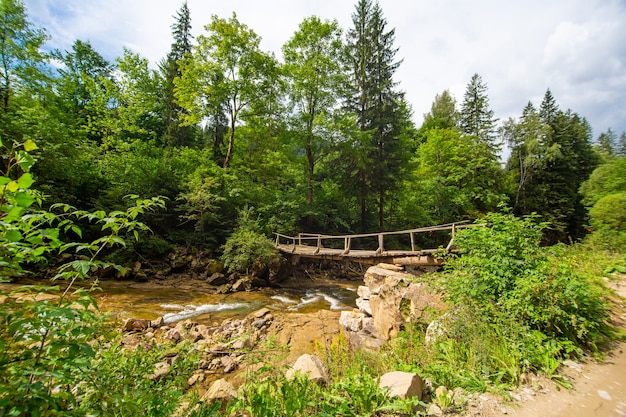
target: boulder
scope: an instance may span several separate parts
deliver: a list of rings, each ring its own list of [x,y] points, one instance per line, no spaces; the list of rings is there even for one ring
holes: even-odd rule
[[[237,365],[233,358],[229,356],[224,356],[220,358],[221,364],[222,365],[224,369],[224,373],[229,373],[236,369]]]
[[[387,388],[390,397],[398,397],[403,400],[404,400],[410,397],[416,397],[421,400],[424,382],[418,374],[405,372],[390,372],[381,377],[379,385],[381,389]]]
[[[212,402],[217,400],[228,401],[236,397],[237,393],[233,386],[230,383],[223,379],[219,379],[214,382],[207,391],[202,398],[201,401]]]
[[[373,314],[371,304],[369,299],[365,299],[359,298],[356,301],[357,308],[368,316],[371,317]]]
[[[183,339],[181,332],[177,329],[171,329],[169,330],[168,330],[164,337],[165,339],[170,340],[176,343],[177,343]]]
[[[287,370],[286,375],[287,379],[293,379],[297,373],[304,375],[310,380],[320,384],[326,384],[329,380],[328,374],[321,360],[315,356],[309,354],[305,354],[300,356],[291,368]]]
[[[130,318],[124,322],[122,329],[123,333],[124,332],[143,331],[151,327],[151,321],[143,319],[136,319]]]
[[[364,280],[370,292],[368,300],[362,298],[356,303],[361,309],[374,318],[374,326],[378,334],[385,340],[389,340],[395,337],[406,322],[416,321],[427,322],[432,320],[433,311],[440,310],[444,307],[441,296],[424,283],[415,281],[415,276],[392,269],[386,268],[383,263],[368,269],[365,274]],[[361,288],[360,293],[365,296],[368,292]]]

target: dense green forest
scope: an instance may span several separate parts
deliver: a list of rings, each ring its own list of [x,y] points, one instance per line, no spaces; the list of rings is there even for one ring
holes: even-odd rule
[[[353,26],[345,30],[335,21],[323,21],[314,16],[305,19],[283,46],[281,59],[259,48],[260,37],[234,15],[226,18],[213,16],[198,38],[191,37],[191,16],[185,2],[173,17],[171,49],[154,70],[141,54],[130,50],[110,63],[86,41],[77,39],[69,50],[46,51],[47,32],[29,22],[27,11],[19,0],[2,0],[0,135],[6,148],[2,171],[6,171],[6,150],[29,139],[36,143],[34,178],[44,205],[63,202],[84,210],[125,210],[125,195],[164,196],[167,208],[146,219],[153,232],[152,249],[172,245],[190,245],[217,252],[235,227],[238,214],[244,207],[255,212],[265,234],[307,232],[342,233],[402,229],[475,218],[506,205],[518,216],[535,212],[551,225],[545,236],[546,242],[578,240],[588,231],[588,209],[599,203],[590,213],[597,227],[613,220],[604,218],[623,205],[623,195],[609,199],[590,184],[582,196],[580,186],[599,165],[605,167],[593,178],[601,183],[614,165],[623,165],[626,137],[607,130],[593,145],[591,128],[583,116],[560,107],[548,88],[541,103],[528,103],[518,118],[500,121],[489,107],[487,83],[477,74],[470,79],[460,105],[447,90],[436,96],[421,127],[414,126],[411,108],[393,76],[399,66],[393,28],[389,28],[379,4],[368,0],[359,1],[352,16]],[[504,145],[511,152],[506,164],[499,158]],[[623,182],[615,191],[624,191]]]

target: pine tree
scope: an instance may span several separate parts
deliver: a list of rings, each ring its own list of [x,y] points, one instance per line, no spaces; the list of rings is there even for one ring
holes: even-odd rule
[[[181,125],[181,114],[186,111],[177,103],[175,95],[175,79],[181,76],[180,65],[183,59],[192,52],[191,20],[190,15],[186,0],[175,16],[175,22],[171,27],[174,40],[166,59],[161,62],[160,69],[163,80],[163,99],[162,106],[163,129],[160,133],[163,137],[162,143],[167,146],[183,146],[192,144],[195,133],[193,127]]]
[[[348,31],[348,60],[352,78],[352,92],[348,100],[348,108],[354,112],[359,129],[370,137],[365,142],[359,138],[355,155],[360,154],[361,163],[355,165],[354,178],[358,184],[361,213],[361,230],[367,229],[368,202],[375,201],[378,209],[378,226],[380,230],[384,229],[386,201],[400,185],[402,173],[408,161],[407,147],[402,144],[402,127],[411,114],[404,100],[404,93],[397,90],[393,77],[401,62],[394,60],[398,49],[393,46],[395,38],[395,29],[387,30],[387,22],[378,3],[373,3],[369,0],[359,0],[352,18],[354,27]]]
[[[626,155],[626,131],[623,131],[619,137],[616,147],[616,155],[620,157],[625,157]]]
[[[494,116],[494,111],[490,108],[487,93],[487,87],[484,83],[480,75],[474,74],[466,89],[464,100],[461,107],[459,126],[463,134],[472,136],[478,139],[479,143],[486,145],[490,152],[493,159],[496,160],[500,147],[496,142],[496,126],[497,120]]]
[[[602,132],[599,136],[597,140],[597,147],[600,153],[606,156],[611,156],[615,154],[616,149],[618,141],[617,133],[613,132],[611,128],[608,128],[606,132]]]
[[[549,158],[543,160],[541,164],[534,165],[532,179],[525,184],[519,207],[519,214],[528,214],[535,212],[541,215],[543,220],[551,223],[551,229],[546,235],[546,240],[550,242],[565,241],[582,237],[584,230],[586,214],[579,191],[580,186],[588,177],[598,163],[598,157],[591,143],[591,128],[586,120],[570,110],[565,112],[560,110],[550,90],[547,89],[539,110],[539,119],[547,128],[540,142],[542,148],[548,150]]]

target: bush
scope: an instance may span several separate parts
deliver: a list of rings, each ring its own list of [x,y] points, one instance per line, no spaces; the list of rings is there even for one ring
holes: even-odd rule
[[[589,213],[591,220],[591,224],[595,230],[595,240],[616,251],[623,252],[626,247],[626,192],[620,192],[622,193],[610,194],[598,200],[590,210]]]
[[[463,256],[449,260],[446,267],[450,278],[444,282],[450,300],[456,305],[462,304],[472,306],[488,317],[503,315],[510,317],[531,329],[539,331],[551,338],[565,338],[581,346],[599,342],[609,330],[608,321],[609,308],[600,288],[593,283],[590,277],[568,264],[564,256],[565,248],[560,246],[549,249],[539,247],[542,225],[536,223],[530,218],[519,219],[507,214],[489,214],[485,219],[488,227],[464,229],[458,233],[456,243]]]
[[[225,243],[223,252],[222,259],[226,268],[229,272],[244,272],[248,274],[252,270],[261,270],[278,256],[273,241],[259,232],[260,228],[258,219],[252,219],[253,210],[246,208],[240,213],[239,224],[237,228]]]

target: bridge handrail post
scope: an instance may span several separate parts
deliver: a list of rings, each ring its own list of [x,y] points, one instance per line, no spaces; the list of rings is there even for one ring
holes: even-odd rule
[[[414,233],[412,232],[410,232],[411,249],[412,252],[415,252],[415,248]]]
[[[376,251],[377,254],[382,254],[384,250],[384,235],[383,233],[379,233],[378,236],[378,242],[379,246],[377,250]]]
[[[345,255],[349,253],[350,252],[351,242],[351,238],[349,237],[345,237],[344,240],[344,250],[342,254]]]
[[[451,239],[448,244],[446,248],[446,251],[450,251],[451,247],[452,248],[455,238],[456,226],[457,225],[453,223],[452,225],[451,234]]]

